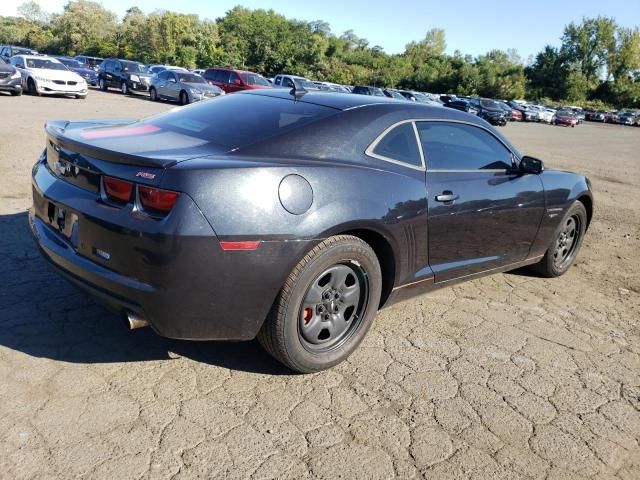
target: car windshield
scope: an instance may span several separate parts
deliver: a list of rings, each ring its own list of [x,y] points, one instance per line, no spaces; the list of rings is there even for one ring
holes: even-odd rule
[[[297,102],[286,99],[239,93],[225,96],[214,102],[200,102],[188,108],[171,111],[143,120],[142,124],[151,125],[174,139],[181,137],[188,138],[193,142],[205,142],[217,145],[226,150],[245,147],[260,141],[309,124],[338,113],[337,109],[303,102]]]
[[[496,102],[492,100],[484,99],[483,98],[480,102],[481,106],[485,108],[498,110],[502,107]]]
[[[52,59],[42,58],[26,58],[26,67],[29,68],[41,69],[60,70],[68,70],[63,64],[58,61]]]
[[[249,85],[268,86],[270,85],[268,81],[260,75],[253,73],[239,73],[240,76],[245,84]]]
[[[179,83],[180,82],[187,83],[206,83],[206,81],[200,76],[196,74],[190,73],[175,72],[178,78]]]
[[[145,69],[144,65],[136,62],[122,61],[123,69],[124,71],[136,73],[145,73]]]
[[[60,62],[69,67],[74,68],[82,68],[82,66],[77,60],[71,59],[59,59]]]

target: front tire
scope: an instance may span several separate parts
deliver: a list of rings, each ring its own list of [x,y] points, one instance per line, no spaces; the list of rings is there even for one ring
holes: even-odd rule
[[[105,82],[104,78],[100,78],[99,81],[99,89],[102,91],[107,91],[108,89],[108,88]]]
[[[382,276],[379,263],[374,251],[367,243],[354,236],[340,235],[326,239],[309,252],[296,266],[287,279],[258,335],[258,340],[268,353],[292,370],[303,373],[315,372],[329,368],[345,360],[360,344],[372,323],[379,305],[381,294]]]
[[[189,104],[189,98],[186,92],[184,90],[180,92],[179,97],[179,101],[180,105],[185,105]]]
[[[40,92],[38,91],[37,86],[35,82],[32,78],[29,78],[27,82],[28,90],[29,94],[37,96],[40,96]]]
[[[543,276],[550,278],[558,277],[566,273],[573,263],[581,247],[588,219],[586,210],[582,202],[576,200],[566,213],[555,232],[552,242],[541,261],[532,267]]]
[[[158,97],[157,94],[156,89],[152,87],[149,92],[151,102],[152,101],[158,101]]]
[[[126,81],[123,81],[121,84],[121,93],[124,95],[128,95],[129,93],[128,85]]]

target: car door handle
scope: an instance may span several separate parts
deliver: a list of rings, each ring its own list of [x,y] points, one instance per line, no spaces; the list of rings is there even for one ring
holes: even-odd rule
[[[436,195],[435,200],[439,202],[446,202],[444,203],[452,202],[458,199],[459,197],[460,196],[450,191],[446,190],[441,194],[440,195]]]

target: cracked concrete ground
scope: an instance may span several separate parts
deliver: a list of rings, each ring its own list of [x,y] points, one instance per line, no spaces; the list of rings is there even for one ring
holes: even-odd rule
[[[595,217],[576,265],[564,277],[552,280],[538,278],[523,271],[497,275],[442,290],[381,311],[362,347],[344,364],[317,375],[291,375],[252,343],[194,343],[165,340],[146,330],[127,332],[111,313],[55,275],[38,254],[28,232],[25,212],[30,196],[29,171],[44,143],[42,127],[44,119],[144,115],[164,110],[171,106],[92,90],[86,101],[52,98],[0,97],[0,160],[3,172],[0,183],[0,471],[5,478],[393,478],[547,478],[551,479],[640,478],[640,261],[639,128],[586,124],[574,129],[514,123],[501,130],[524,151],[547,160],[547,165],[587,173],[593,182],[597,202]]]

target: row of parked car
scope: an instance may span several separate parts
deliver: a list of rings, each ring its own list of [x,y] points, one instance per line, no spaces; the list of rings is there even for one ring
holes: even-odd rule
[[[266,78],[255,72],[223,67],[189,70],[181,67],[168,65],[148,65],[135,61],[116,58],[102,58],[80,55],[73,57],[41,55],[28,48],[11,46],[0,46],[0,90],[7,90],[18,96],[25,90],[32,94],[63,94],[85,99],[89,85],[96,86],[105,91],[113,87],[125,94],[137,92],[147,92],[152,101],[167,100],[186,104],[248,89],[269,88],[283,88],[385,97],[403,101],[412,101],[439,107],[452,108],[477,115],[494,125],[503,126],[511,121],[539,122],[574,127],[586,120],[640,126],[640,112],[629,111],[617,112],[598,110],[583,110],[575,105],[557,108],[514,100],[510,101],[454,95],[436,95],[424,92],[359,85],[344,85],[328,82],[314,81],[298,75],[280,74],[272,78]]]

